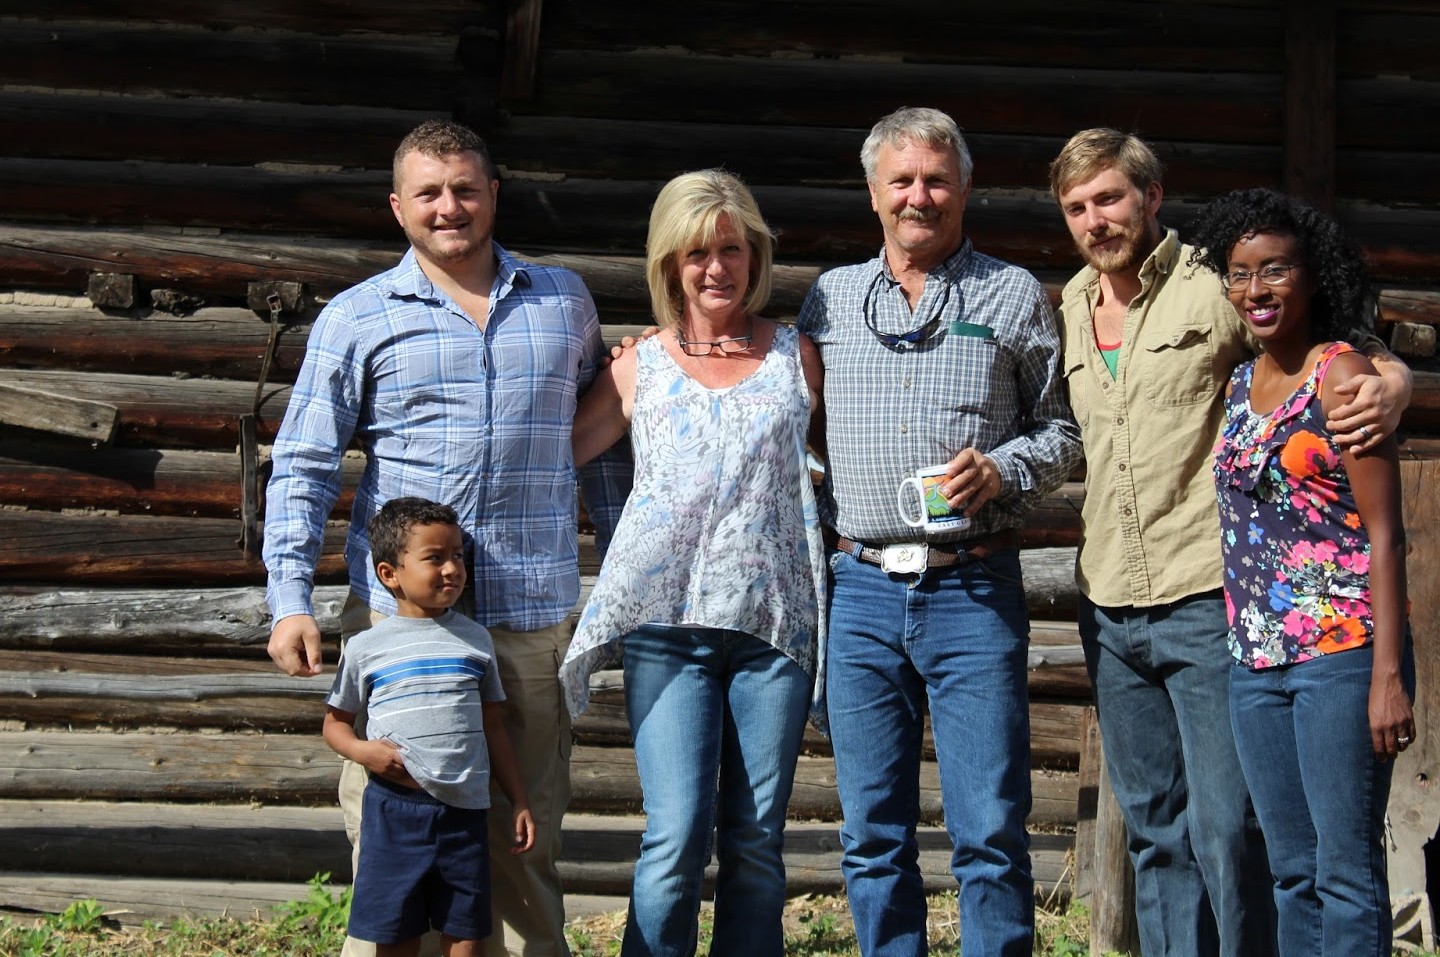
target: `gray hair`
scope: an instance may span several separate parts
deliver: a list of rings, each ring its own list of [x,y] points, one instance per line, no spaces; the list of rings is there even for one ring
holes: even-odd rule
[[[862,146],[860,157],[867,181],[874,182],[880,148],[887,144],[897,148],[908,142],[917,142],[932,147],[947,147],[954,150],[958,156],[961,187],[969,186],[973,169],[972,159],[959,127],[949,115],[937,109],[902,107],[877,121]]]

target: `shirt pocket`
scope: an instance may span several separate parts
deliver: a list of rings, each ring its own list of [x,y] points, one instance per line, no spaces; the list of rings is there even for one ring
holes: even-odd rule
[[[1213,330],[1209,324],[1188,324],[1169,328],[1165,334],[1142,341],[1140,352],[1144,360],[1144,369],[1133,370],[1143,376],[1145,393],[1152,405],[1163,407],[1189,406],[1213,401],[1221,388],[1215,367]]]
[[[1005,356],[998,340],[975,337],[956,336],[947,338],[940,346],[956,353],[948,370],[956,373],[945,388],[933,394],[943,396],[948,393],[952,401],[937,403],[936,410],[946,422],[954,415],[977,415],[989,417],[996,413],[996,388],[1013,391],[1014,381],[1007,382],[1004,375]]]

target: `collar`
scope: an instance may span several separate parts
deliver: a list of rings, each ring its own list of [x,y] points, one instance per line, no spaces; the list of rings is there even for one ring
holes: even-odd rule
[[[446,298],[421,268],[412,246],[406,253],[398,265],[388,273],[384,281],[390,295],[397,298],[413,297],[434,302],[442,301]],[[531,284],[529,266],[492,240],[492,248],[497,260],[497,270],[495,288],[501,297],[514,286],[527,287]]]
[[[926,285],[933,277],[944,283],[950,283],[958,280],[964,271],[974,246],[966,236],[957,250],[926,274]],[[893,285],[898,285],[899,281],[894,276],[889,266],[883,245],[877,258],[881,275]]]

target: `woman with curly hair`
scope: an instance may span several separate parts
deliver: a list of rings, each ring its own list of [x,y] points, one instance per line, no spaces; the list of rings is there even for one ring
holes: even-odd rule
[[[1399,471],[1393,436],[1362,454],[1339,446],[1325,427],[1326,414],[1343,402],[1333,386],[1373,366],[1345,340],[1368,326],[1368,280],[1359,248],[1326,216],[1271,189],[1234,191],[1206,207],[1192,227],[1197,259],[1217,273],[1230,301],[1264,349],[1262,355],[1236,369],[1227,389],[1226,424],[1214,454],[1232,655],[1230,710],[1242,767],[1269,850],[1282,957],[1387,957],[1391,950],[1391,918],[1382,831],[1393,758],[1415,738]]]

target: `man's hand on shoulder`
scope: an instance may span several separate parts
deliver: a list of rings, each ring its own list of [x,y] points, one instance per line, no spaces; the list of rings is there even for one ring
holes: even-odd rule
[[[298,677],[318,675],[322,672],[321,637],[315,618],[310,615],[292,615],[281,619],[273,626],[267,649],[268,654],[279,668],[289,675]]]
[[[603,356],[600,361],[600,367],[603,368],[622,356],[626,350],[634,348],[641,341],[657,334],[661,331],[658,326],[651,325],[642,330],[638,336],[624,336],[617,345],[612,346],[607,356]]]
[[[1368,355],[1369,363],[1348,359],[1346,354],[1336,357],[1336,371],[1349,370],[1353,365],[1361,370],[1359,374],[1352,374],[1335,385],[1333,394],[1347,401],[1330,411],[1326,424],[1337,443],[1357,455],[1375,448],[1398,428],[1402,414],[1411,399],[1412,376],[1405,364],[1382,350],[1379,354]]]

